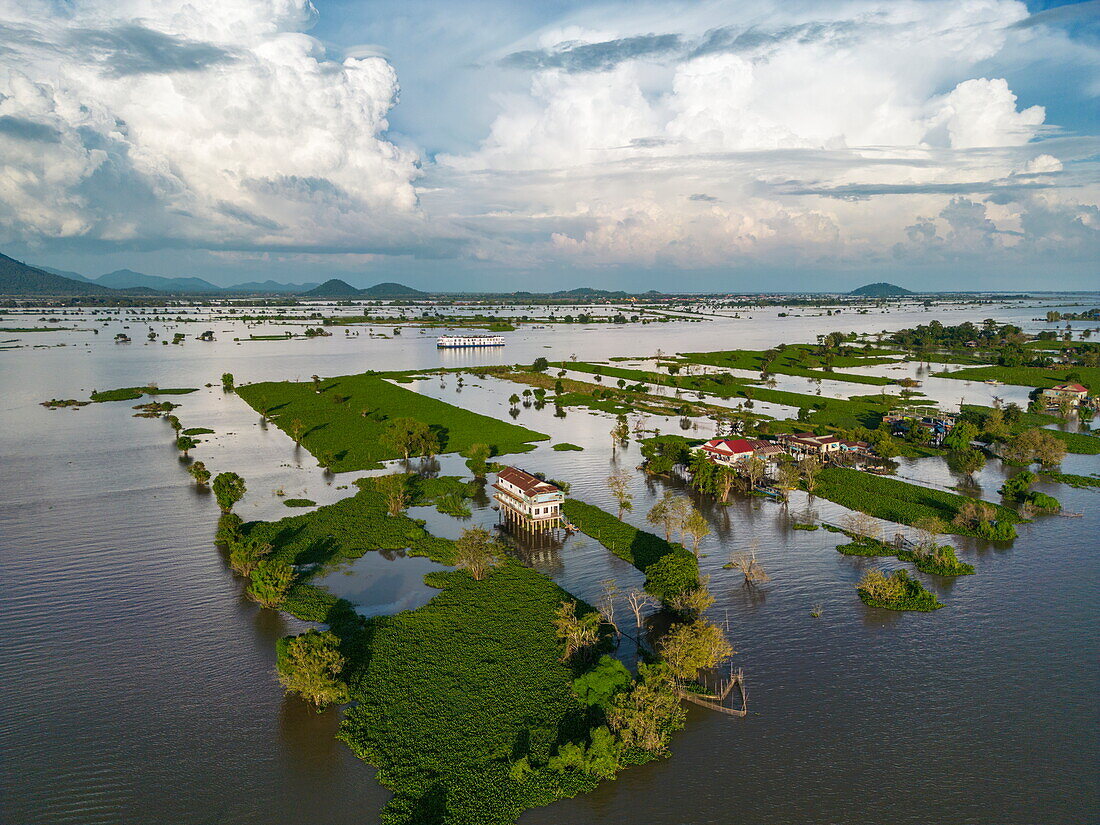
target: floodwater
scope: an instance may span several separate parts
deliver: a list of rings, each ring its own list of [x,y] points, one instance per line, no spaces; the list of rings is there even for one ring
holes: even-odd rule
[[[317,714],[283,695],[274,675],[274,641],[306,625],[248,603],[211,540],[218,511],[210,497],[190,484],[164,421],[132,418],[131,401],[49,412],[36,402],[147,382],[201,388],[191,395],[170,396],[185,426],[214,428],[193,453],[215,472],[232,468],[247,478],[249,493],[236,509],[246,519],[293,516],[283,498],[305,497],[324,505],[354,492],[352,473],[333,476],[219,385],[222,371],[244,382],[386,369],[528,362],[539,356],[591,360],[805,341],[834,330],[882,331],[938,318],[947,324],[993,316],[1035,330],[1047,306],[959,307],[930,314],[919,307],[865,315],[792,310],[803,317],[778,318],[775,307],[700,322],[546,327],[510,333],[505,351],[438,352],[433,337],[407,328],[397,337],[346,336],[290,341],[232,341],[297,327],[266,323],[252,328],[226,318],[201,323],[147,322],[138,313],[100,315],[99,332],[3,333],[27,348],[0,351],[0,673],[0,823],[371,823],[388,796],[369,768],[334,739],[339,713]],[[899,614],[862,607],[852,587],[870,561],[836,554],[833,533],[789,530],[791,521],[838,520],[844,508],[797,493],[787,508],[765,501],[697,502],[712,522],[701,565],[718,600],[709,617],[727,626],[748,681],[750,715],[742,721],[693,707],[669,759],[629,770],[587,795],[526,813],[523,823],[913,823],[1080,823],[1100,821],[1097,690],[1100,491],[1041,485],[1080,518],[1041,516],[1009,546],[959,539],[960,556],[976,565],[978,574],[951,581],[917,574],[949,606],[933,614]],[[573,496],[613,509],[604,481],[611,470],[639,464],[637,445],[611,453],[608,417],[570,408],[562,419],[549,407],[520,409],[516,421],[552,437],[514,463],[571,482]],[[428,560],[372,553],[326,579],[369,614],[414,606],[432,595],[421,580]],[[641,574],[583,535],[560,542],[519,542],[518,554],[583,599],[596,600],[605,578],[629,589]],[[468,377],[464,387],[449,376],[416,382],[416,390],[507,420],[510,385]],[[773,581],[748,590],[724,566],[730,552],[752,548]],[[483,505],[466,521],[417,508],[434,533],[455,536],[463,525],[495,523],[497,514]],[[941,460],[903,461],[899,474],[940,487],[957,483]],[[633,523],[644,527],[644,513],[666,486],[683,486],[635,473]],[[149,325],[159,334],[214,329],[215,343],[144,344]],[[55,313],[3,318],[0,326],[33,326],[45,316],[88,330],[93,324]],[[977,476],[984,498],[995,500],[1003,473],[994,461]],[[1069,456],[1062,469],[1085,474],[1100,471],[1097,457]],[[644,426],[680,433],[679,420],[650,416]],[[461,460],[444,455],[434,472],[465,473]],[[582,446],[583,452],[554,452],[560,440]],[[126,325],[134,344],[111,342]]]

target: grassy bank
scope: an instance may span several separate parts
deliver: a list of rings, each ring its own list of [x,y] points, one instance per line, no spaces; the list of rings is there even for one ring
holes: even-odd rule
[[[649,371],[578,362],[570,365],[571,369],[600,374],[615,379],[677,387],[683,390],[706,393],[723,398],[743,398],[809,410],[806,420],[797,422],[800,427],[812,425],[850,429],[860,426],[872,429],[878,426],[886,412],[900,400],[896,395],[864,396],[857,399],[836,399],[772,389],[729,375],[674,376]]]
[[[825,380],[832,380],[875,385],[887,385],[893,383],[892,379],[880,376],[837,372],[826,369],[823,359],[813,351],[817,348],[810,345],[788,345],[768,363],[766,351],[742,350],[690,353],[681,353],[681,359],[688,363],[760,372],[768,364],[767,370],[771,373]],[[832,367],[859,366],[870,366],[887,363],[893,363],[894,359],[878,357],[878,353],[868,356],[834,356]]]
[[[130,387],[92,393],[90,397],[91,402],[103,402],[133,400],[139,399],[144,395],[154,396],[161,395],[172,395],[187,394],[197,391],[197,388],[160,388],[148,386],[141,387]]]
[[[1072,380],[1085,386],[1092,392],[1100,391],[1100,367],[1074,366],[1070,365],[1059,367],[1031,367],[1025,366],[1011,367],[988,365],[934,373],[938,377],[976,381],[997,380],[1007,384],[1041,388],[1048,388],[1071,380],[1068,376],[1072,373],[1079,377]]]
[[[302,426],[302,446],[336,472],[379,468],[382,462],[403,457],[381,441],[390,421],[400,418],[410,418],[430,426],[438,441],[441,453],[462,452],[475,443],[487,443],[497,455],[522,452],[532,449],[532,443],[549,437],[523,427],[478,414],[420,394],[386,380],[387,375],[398,374],[367,373],[322,380],[319,393],[311,382],[268,382],[237,387],[237,394],[260,413],[266,412],[279,428],[289,432],[298,421]]]
[[[847,468],[827,467],[819,473],[815,494],[848,508],[866,513],[881,519],[910,526],[925,518],[936,518],[945,523],[948,532],[961,535],[978,536],[976,529],[954,525],[953,521],[969,498],[960,495],[924,487]],[[991,504],[997,521],[1013,525],[1023,520],[1015,511],[1000,505]]]
[[[694,555],[680,544],[668,541],[652,533],[633,527],[600,508],[575,499],[566,499],[562,508],[567,520],[584,533],[597,541],[617,556],[630,563],[646,575],[646,589],[662,601],[668,601],[685,590],[694,587],[698,579],[698,564]]]

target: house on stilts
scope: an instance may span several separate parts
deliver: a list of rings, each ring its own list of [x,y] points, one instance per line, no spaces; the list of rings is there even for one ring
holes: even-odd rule
[[[496,481],[493,486],[495,490],[494,499],[498,504],[501,517],[506,524],[533,531],[553,531],[564,526],[562,510],[565,495],[559,487],[523,470],[511,466],[503,467],[498,471]]]

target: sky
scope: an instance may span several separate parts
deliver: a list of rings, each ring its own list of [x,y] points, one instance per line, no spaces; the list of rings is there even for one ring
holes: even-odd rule
[[[221,284],[268,279],[299,282],[339,277],[361,287],[385,280],[448,291],[553,290],[580,286],[676,292],[844,291],[871,281],[890,281],[915,290],[1097,289],[1100,280],[1100,1],[938,0],[674,0],[615,2],[434,0],[0,0],[0,251],[21,260],[93,276],[123,267],[166,276],[196,275]]]

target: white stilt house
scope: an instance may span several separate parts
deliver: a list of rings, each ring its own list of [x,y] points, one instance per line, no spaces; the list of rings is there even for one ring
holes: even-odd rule
[[[560,488],[518,468],[504,466],[497,474],[494,498],[497,502],[502,516],[506,523],[533,530],[552,530],[563,526],[562,506],[565,496]]]

